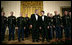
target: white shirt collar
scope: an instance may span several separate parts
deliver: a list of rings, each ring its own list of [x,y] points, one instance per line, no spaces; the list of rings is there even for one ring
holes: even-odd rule
[[[44,22],[44,16],[43,14],[42,19]]]
[[[37,19],[38,21],[38,17],[35,12],[36,21]]]

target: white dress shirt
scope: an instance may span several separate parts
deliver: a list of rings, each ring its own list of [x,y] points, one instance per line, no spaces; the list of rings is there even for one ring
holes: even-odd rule
[[[38,16],[35,14],[36,21],[37,19],[38,21]]]
[[[44,16],[43,14],[42,19],[44,22]]]

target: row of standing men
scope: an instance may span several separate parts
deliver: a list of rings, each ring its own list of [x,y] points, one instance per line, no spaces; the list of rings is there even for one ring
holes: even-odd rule
[[[35,11],[35,14],[32,14],[30,18],[29,19],[26,13],[26,17],[22,17],[22,13],[20,16],[19,18],[18,16],[17,20],[15,16],[13,16],[13,12],[11,12],[11,16],[8,17],[8,18],[4,16],[6,14],[3,12],[1,12],[2,17],[1,18],[1,41],[3,41],[5,36],[6,27],[8,26],[9,30],[9,42],[11,39],[11,37],[13,41],[15,37],[14,35],[15,29],[15,27],[18,27],[18,32],[17,30],[18,34],[18,40],[20,43],[21,39],[20,41],[21,36],[23,41],[24,39],[24,34],[25,32],[25,37],[29,37],[31,31],[32,37],[32,41],[35,42],[35,41],[39,42],[40,40],[40,34],[41,36],[42,39],[41,39],[43,43],[46,38],[46,41],[49,41],[53,39],[54,37],[54,30],[56,33],[56,41],[61,40],[63,36],[62,32],[64,28],[65,34],[65,38],[66,40],[70,38],[71,23],[71,13],[70,11],[68,15],[68,11],[65,11],[63,16],[62,17],[56,12],[58,11],[54,11],[55,15],[56,16],[51,16],[53,15],[48,13],[46,17],[44,14],[46,12],[42,11],[41,12],[41,16],[38,15],[39,12],[37,8]]]

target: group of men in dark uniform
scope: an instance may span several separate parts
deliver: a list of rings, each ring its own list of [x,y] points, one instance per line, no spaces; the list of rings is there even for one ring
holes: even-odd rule
[[[60,40],[61,39],[63,34],[62,33],[63,29],[61,28],[64,28],[65,34],[65,36],[66,40],[70,38],[71,23],[71,12],[69,12],[69,15],[67,11],[65,11],[63,16],[62,17],[56,12],[58,11],[54,11],[55,15],[53,17],[53,15],[48,13],[46,17],[44,14],[46,12],[42,11],[41,12],[41,16],[38,15],[39,11],[38,13],[38,8],[37,10],[36,8],[35,13],[34,15],[33,13],[29,19],[27,14],[26,13],[26,17],[22,17],[22,15],[21,13],[19,18],[18,16],[17,20],[15,16],[13,16],[13,12],[9,13],[12,15],[8,17],[8,18],[4,16],[6,14],[3,12],[1,12],[1,17],[2,15],[1,20],[2,20],[1,25],[2,26],[1,29],[1,41],[5,40],[4,39],[6,27],[8,26],[9,30],[9,41],[10,41],[12,37],[12,40],[15,40],[15,35],[14,37],[15,32],[15,28],[17,25],[18,29],[18,40],[20,43],[21,39],[20,41],[21,36],[23,41],[26,36],[26,38],[29,37],[31,31],[32,37],[32,41],[35,42],[35,41],[38,42],[40,41],[40,34],[41,36],[41,41],[44,42],[46,38],[46,42],[47,40],[48,42],[54,38],[54,30],[56,33],[56,41]]]
[[[17,20],[15,16],[13,16],[13,12],[10,12],[11,16],[8,17],[8,18],[4,16],[6,14],[3,12],[1,12],[1,17],[2,15],[1,20],[2,20],[1,23],[1,41],[3,41],[4,40],[6,27],[8,26],[9,30],[9,40],[8,38],[9,41],[12,40],[10,39],[15,40],[15,27],[18,27],[18,31],[17,29],[18,35],[18,41],[20,41],[20,38],[21,36],[23,41],[24,39],[24,35],[25,33],[25,37],[29,37],[29,33],[30,33],[28,26],[29,28],[29,19],[27,15],[26,15],[25,19],[24,16],[23,18],[21,13],[20,17],[17,18]]]

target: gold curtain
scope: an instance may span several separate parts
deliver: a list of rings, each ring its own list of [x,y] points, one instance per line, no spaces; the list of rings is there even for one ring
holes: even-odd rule
[[[28,17],[32,16],[30,15],[34,13],[35,13],[35,9],[39,9],[39,14],[40,16],[40,11],[43,10],[43,1],[21,1],[21,12],[23,15],[24,18],[26,13],[27,15],[28,13]]]

